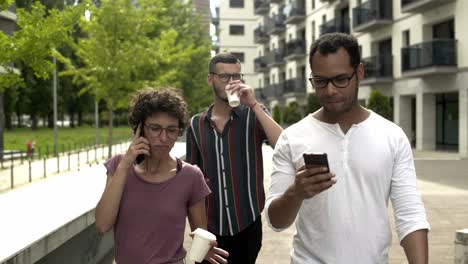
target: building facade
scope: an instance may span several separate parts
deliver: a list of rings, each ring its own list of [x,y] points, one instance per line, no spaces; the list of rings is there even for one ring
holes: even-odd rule
[[[233,53],[242,62],[242,71],[244,75],[245,82],[253,87],[257,86],[257,75],[254,70],[254,63],[252,58],[256,57],[257,46],[254,42],[254,29],[257,22],[258,18],[254,13],[254,5],[253,1],[247,0],[221,0],[216,8],[216,14],[213,15],[212,22],[217,27],[217,41],[215,44],[216,51],[219,52],[227,51]]]
[[[350,33],[356,36],[361,47],[362,61],[365,67],[365,79],[360,85],[359,99],[362,104],[366,104],[371,91],[377,89],[390,98],[393,106],[393,121],[401,126],[414,146],[418,150],[457,150],[461,157],[468,157],[468,50],[462,49],[468,43],[468,31],[462,30],[463,25],[468,25],[468,0],[401,0],[395,1],[377,0],[254,0],[254,15],[258,16],[254,31],[254,41],[257,46],[257,53],[253,60],[257,78],[255,87],[257,95],[270,107],[277,105],[283,107],[293,101],[305,106],[308,94],[313,93],[311,85],[306,81],[311,72],[308,63],[309,48],[312,42],[322,34],[333,32],[341,32]]]

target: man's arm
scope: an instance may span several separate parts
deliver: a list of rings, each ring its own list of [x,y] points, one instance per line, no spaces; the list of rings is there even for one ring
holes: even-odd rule
[[[200,166],[200,156],[198,148],[196,143],[195,140],[192,129],[193,129],[191,125],[187,128],[186,135],[186,154],[185,161],[191,164],[197,165]]]
[[[420,229],[422,230],[417,230],[407,235],[401,242],[401,246],[403,247],[409,264],[428,264],[428,240],[427,229]]]
[[[252,108],[255,114],[257,119],[262,126],[265,133],[272,148],[273,147],[274,148],[278,139],[278,138],[283,130],[281,126],[269,115],[264,111],[261,105],[260,105],[255,101]]]
[[[328,169],[320,167],[318,168],[311,168],[307,169],[303,168],[297,173],[293,184],[287,189],[285,193],[272,201],[268,209],[268,213],[271,225],[275,228],[281,229],[289,227],[294,221],[301,206],[304,199],[312,198],[314,196],[328,189],[336,183],[336,179],[334,173],[327,173]]]

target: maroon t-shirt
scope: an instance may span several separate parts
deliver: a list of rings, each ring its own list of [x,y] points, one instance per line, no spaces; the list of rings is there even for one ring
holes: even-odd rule
[[[177,160],[178,164],[183,165],[175,176],[166,181],[158,183],[151,183],[144,180],[137,175],[134,168],[129,169],[129,173],[120,204],[119,211],[114,228],[115,251],[117,264],[154,264],[169,263],[181,260],[187,254],[183,247],[184,233],[188,208],[207,196],[210,191],[199,168],[184,162]],[[113,175],[123,155],[117,155],[104,163],[109,175]]]

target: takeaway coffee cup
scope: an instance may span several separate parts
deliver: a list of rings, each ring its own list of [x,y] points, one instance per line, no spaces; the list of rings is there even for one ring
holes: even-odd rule
[[[231,93],[231,90],[226,90],[227,98],[230,106],[232,107],[236,107],[240,105],[240,101],[239,96],[237,92]]]
[[[211,245],[210,245],[212,241],[216,241],[216,236],[208,231],[205,230],[200,228],[197,228],[196,230],[191,233],[194,235],[192,242],[190,250],[189,259],[193,261],[200,262],[202,262],[211,247]]]

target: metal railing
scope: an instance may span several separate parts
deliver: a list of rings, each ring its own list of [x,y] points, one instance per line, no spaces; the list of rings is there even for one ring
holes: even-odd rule
[[[266,32],[265,28],[261,26],[260,26],[254,29],[254,43],[264,43],[268,42],[269,38],[269,37]]]
[[[276,14],[269,18],[267,22],[267,33],[270,34],[277,34],[285,31],[286,25],[285,27],[285,22],[286,16],[283,14]]]
[[[357,7],[353,8],[353,28],[376,20],[392,20],[392,1],[384,0],[370,0],[363,3]]]
[[[268,70],[267,63],[265,56],[261,56],[254,59],[254,71],[257,72],[266,72],[264,71]]]
[[[337,19],[337,18],[328,21],[320,26],[320,34],[322,35],[328,33],[333,33],[338,32],[350,34],[350,27],[349,18],[341,19]]]
[[[391,54],[384,54],[361,59],[364,66],[365,73],[364,77],[365,79],[374,78],[393,78],[393,58]]]
[[[416,44],[401,49],[402,71],[406,71],[415,70],[427,67],[436,66],[457,66],[457,49],[456,40],[452,39],[438,39]]]
[[[8,160],[2,160],[0,174],[0,192],[5,190],[12,189],[18,186],[40,179],[66,171],[70,171],[73,169],[79,169],[84,166],[88,166],[101,160],[107,159],[108,151],[108,146],[102,145],[86,146],[82,148],[72,148],[69,145],[68,149],[63,145],[61,146],[64,151],[60,152],[57,156],[41,155],[39,150],[35,153],[29,153],[22,151],[13,158]],[[112,155],[127,151],[129,141],[123,141],[117,143],[112,146]]]
[[[305,45],[305,41],[301,39],[290,40],[286,45],[286,49],[285,50],[286,56],[296,55],[300,55],[305,56],[306,52]]]
[[[279,49],[278,49],[266,53],[265,58],[266,56],[266,61],[268,66],[274,66],[281,65],[285,63],[284,56],[284,51]]]
[[[285,81],[284,89],[284,93],[296,93],[305,94],[306,92],[306,83],[305,79],[301,78],[295,78],[293,79],[289,79]]]

